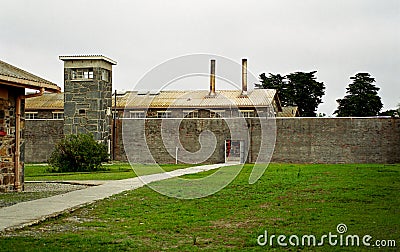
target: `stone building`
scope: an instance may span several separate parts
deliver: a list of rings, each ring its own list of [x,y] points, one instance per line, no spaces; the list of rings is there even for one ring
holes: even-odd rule
[[[129,118],[215,118],[256,117],[267,116],[274,117],[276,112],[282,111],[276,90],[270,89],[256,89],[251,91],[244,97],[241,96],[242,90],[216,90],[214,98],[209,97],[209,91],[205,90],[166,90],[155,93],[139,91],[131,91],[117,97],[117,102],[115,108],[118,112],[118,117]]]
[[[256,89],[249,92],[247,97],[238,98],[241,92],[240,90],[216,90],[216,98],[207,98],[208,90],[168,90],[155,93],[139,91],[128,91],[122,94],[118,94],[112,101],[112,113],[117,114],[117,118],[133,119],[148,118],[224,118],[245,117],[247,118],[258,117],[262,114],[274,116],[275,112],[281,113],[282,109],[280,105],[278,96],[275,90],[269,89]],[[58,94],[49,94],[29,100],[26,106],[26,114],[28,120],[62,120],[66,111],[64,108],[64,93]],[[293,116],[290,111],[281,115],[287,117]]]
[[[121,132],[117,130],[116,119],[171,118],[184,118],[188,119],[205,118],[211,119],[216,118],[232,118],[275,117],[276,113],[282,111],[276,90],[259,89],[247,91],[247,61],[243,59],[242,76],[242,90],[216,90],[215,83],[215,61],[211,61],[210,90],[166,90],[154,92],[150,91],[131,91],[112,97],[112,65],[117,64],[110,59],[103,56],[61,56],[60,59],[64,61],[64,94],[50,94],[30,100],[26,107],[27,123],[30,129],[37,127],[43,129],[50,129],[52,135],[40,130],[35,132],[29,130],[25,133],[29,139],[36,139],[29,142],[27,153],[31,162],[45,162],[51,152],[46,146],[52,146],[66,134],[87,133],[92,133],[96,140],[106,142],[110,139],[110,152],[114,153]],[[43,142],[39,139],[47,134],[47,142]],[[31,146],[38,145],[44,146],[39,150]],[[112,121],[112,112],[116,120]],[[59,131],[62,124],[63,132]]]
[[[0,192],[15,191],[19,191],[23,190],[24,184],[24,141],[21,136],[24,129],[24,110],[25,100],[32,97],[44,95],[44,92],[60,92],[60,88],[55,84],[0,60]],[[25,95],[25,88],[29,89],[40,90],[36,94]]]
[[[110,150],[112,157],[118,160],[127,160],[123,153],[121,124],[123,120],[135,120],[168,118],[173,119],[199,120],[208,119],[214,120],[214,127],[219,119],[252,118],[265,117],[269,116],[274,117],[276,112],[282,111],[278,97],[275,90],[256,89],[248,92],[247,97],[240,97],[242,90],[216,90],[213,98],[208,97],[209,91],[205,90],[188,91],[178,90],[168,90],[155,93],[148,92],[130,91],[114,97],[112,104],[112,114],[117,115],[113,125]],[[30,115],[27,120],[28,129],[25,133],[28,139],[27,145],[27,159],[31,162],[45,162],[49,156],[53,147],[66,133],[61,130],[65,126],[62,112],[67,113],[63,94],[46,94],[46,95],[28,100],[26,107],[26,114]],[[33,132],[33,128],[41,129]],[[217,127],[222,130],[226,128]],[[37,148],[38,144],[42,147]]]
[[[64,61],[64,119],[64,134],[92,133],[95,139],[103,142],[107,144],[110,139],[112,84],[112,67],[116,62],[106,57],[99,55],[84,55],[80,56],[59,56],[60,60]],[[52,111],[53,118],[57,115],[55,111]]]
[[[242,90],[216,90],[215,83],[215,73],[211,73],[210,90],[195,90],[129,91],[122,94],[114,94],[112,98],[112,67],[116,62],[104,56],[59,56],[64,62],[64,94],[50,94],[30,100],[27,104],[26,112],[29,119],[47,119],[64,120],[64,134],[72,134],[90,132],[94,134],[97,140],[106,140],[109,119],[107,116],[113,112],[119,118],[222,118],[245,117],[274,116],[282,110],[276,90],[264,89],[247,90],[247,61],[243,59]],[[215,60],[210,62],[215,66]],[[211,71],[216,71],[214,66]]]

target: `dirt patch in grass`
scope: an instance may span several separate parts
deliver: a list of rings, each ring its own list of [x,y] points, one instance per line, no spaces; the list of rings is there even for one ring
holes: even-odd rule
[[[262,204],[261,203],[260,208],[265,209],[270,209],[274,207],[274,204],[270,202],[266,202]]]
[[[255,220],[234,221],[233,220],[221,219],[219,220],[209,222],[211,223],[211,224],[210,228],[227,229],[247,228],[251,228],[255,227],[259,225],[259,221]]]

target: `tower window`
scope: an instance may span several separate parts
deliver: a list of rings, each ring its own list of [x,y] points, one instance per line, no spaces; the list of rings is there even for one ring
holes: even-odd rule
[[[100,78],[104,81],[109,81],[109,77],[110,73],[108,70],[103,69],[102,72],[102,78]]]
[[[93,69],[91,68],[83,68],[81,69],[72,69],[72,78],[73,80],[82,79],[92,79],[94,78]]]

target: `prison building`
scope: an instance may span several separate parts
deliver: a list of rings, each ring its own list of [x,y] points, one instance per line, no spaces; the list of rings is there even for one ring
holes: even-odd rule
[[[176,90],[168,90],[155,93],[149,92],[137,91],[127,92],[121,96],[117,96],[115,108],[119,117],[126,118],[222,118],[245,117],[274,116],[277,112],[282,111],[276,90],[268,89],[256,89],[249,92],[246,97],[241,97],[241,90],[223,90],[215,91],[215,97],[210,98],[208,90],[196,90],[192,91]]]
[[[221,118],[244,117],[273,117],[282,111],[277,92],[272,89],[260,89],[248,90],[247,83],[247,60],[242,58],[242,84],[240,90],[216,90],[215,71],[215,60],[211,60],[210,80],[209,90],[185,90],[131,91],[119,94],[115,91],[113,96],[111,92],[112,84],[112,67],[116,62],[106,57],[99,55],[91,56],[59,56],[64,62],[64,80],[65,94],[50,94],[31,100],[27,105],[26,112],[28,120],[43,119],[64,120],[64,134],[89,133],[94,134],[96,140],[106,140],[109,134],[110,114],[114,112],[114,118]]]
[[[53,83],[21,69],[0,60],[0,192],[17,191],[22,191],[24,187],[24,140],[22,136],[24,128],[24,118],[25,102],[33,97],[45,95],[45,92],[60,92],[60,87]],[[25,95],[25,89],[39,90],[39,92],[31,94]]]
[[[200,119],[243,118],[274,117],[282,110],[276,89],[261,89],[247,90],[247,60],[242,59],[242,84],[240,89],[234,90],[217,90],[215,79],[215,61],[211,59],[210,84],[208,90],[186,90],[130,91],[122,93],[111,92],[112,84],[112,66],[116,64],[113,60],[100,55],[94,56],[61,56],[60,59],[64,61],[64,86],[66,91],[62,94],[47,94],[43,96],[30,99],[26,105],[26,116],[29,129],[26,133],[27,139],[27,157],[30,162],[45,162],[54,146],[64,135],[82,133],[92,133],[95,139],[108,144],[111,154],[115,151],[121,143],[121,120],[128,119],[156,119],[165,118]],[[44,129],[37,132],[31,130],[35,128]],[[46,138],[46,142],[41,141]]]
[[[132,137],[133,145],[128,147],[134,149],[133,162],[147,163],[144,151],[149,151],[158,163],[176,163],[176,157],[183,157],[183,149],[196,154],[200,146],[199,137],[202,132],[212,131],[216,137],[215,151],[204,163],[226,162],[227,153],[238,152],[241,156],[244,152],[244,159],[239,161],[252,163],[259,159],[258,150],[262,148],[260,139],[276,136],[275,147],[265,149],[274,151],[271,160],[275,162],[316,163],[399,163],[399,121],[395,118],[293,118],[299,115],[297,107],[281,107],[276,90],[261,89],[247,90],[246,60],[242,60],[242,87],[237,90],[217,90],[215,83],[215,72],[210,72],[210,90],[140,90],[121,93],[112,91],[111,68],[115,62],[103,56],[63,56],[64,63],[65,94],[45,94],[39,97],[27,99],[25,109],[25,161],[30,162],[46,162],[56,143],[67,134],[83,132],[102,132],[97,140],[104,141],[109,138],[111,156],[117,160],[127,160],[123,130],[123,125],[128,123],[134,127],[127,127],[127,135]],[[174,141],[167,141],[168,146],[161,142],[164,122],[179,122],[179,128],[174,128],[175,133],[179,133],[179,137],[183,148],[176,145]],[[246,121],[244,129],[250,135],[246,138],[233,137],[227,123],[234,121]],[[276,135],[261,131],[261,121],[276,122]],[[276,120],[260,120],[264,117],[276,116]],[[145,137],[146,144],[136,140]],[[370,148],[370,143],[374,143],[374,148]],[[246,119],[235,120],[242,117]]]
[[[279,99],[275,89],[256,89],[248,92],[248,97],[240,97],[241,90],[217,90],[215,98],[208,98],[208,90],[167,90],[154,93],[147,91],[128,91],[122,94],[117,94],[116,99],[112,99],[112,113],[117,114],[117,118],[221,118],[244,117],[274,116],[281,113],[283,108],[280,105]],[[64,93],[57,94],[46,94],[42,96],[30,99],[26,104],[26,118],[29,120],[63,120],[64,116]],[[288,113],[280,115],[293,116],[297,114]]]

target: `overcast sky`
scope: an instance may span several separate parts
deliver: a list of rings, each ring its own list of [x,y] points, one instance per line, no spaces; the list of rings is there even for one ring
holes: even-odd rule
[[[247,58],[249,70],[257,76],[262,72],[286,74],[297,71],[317,71],[317,78],[326,84],[326,93],[318,111],[331,115],[337,106],[336,99],[344,97],[351,76],[359,72],[368,72],[374,77],[384,104],[384,109],[394,108],[400,101],[400,0],[285,0],[263,1],[202,0],[197,1],[183,0],[111,0],[73,0],[65,1],[43,0],[1,0],[0,14],[0,59],[63,86],[63,64],[57,57],[63,55],[102,54],[118,62],[113,75],[114,89],[130,90],[152,68],[169,59],[193,53],[206,53],[218,55],[240,62],[242,58]],[[208,89],[209,82],[205,81],[182,89]]]

